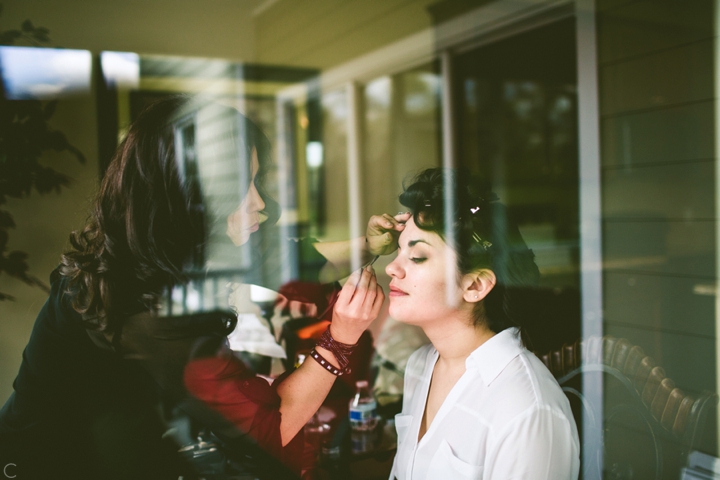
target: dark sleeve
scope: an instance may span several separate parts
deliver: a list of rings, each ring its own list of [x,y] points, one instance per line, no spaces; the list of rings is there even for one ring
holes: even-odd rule
[[[263,449],[282,461],[291,468],[296,469],[301,459],[303,442],[302,431],[286,446],[282,446],[280,431],[281,416],[280,411],[280,398],[277,392],[277,386],[287,377],[287,373],[280,377],[271,385],[265,379],[255,376],[238,359],[231,355],[203,358],[191,361],[185,368],[184,378],[185,386],[190,394],[202,401],[206,406],[219,413],[241,431],[250,435]]]
[[[88,336],[80,315],[73,310],[65,293],[66,281],[55,274],[51,278],[51,293],[38,315],[29,340],[24,350],[20,368],[13,385],[15,391],[0,411],[0,459],[18,464],[18,478],[88,478],[177,478],[177,473],[171,469],[178,455],[162,442],[162,426],[156,418],[153,386],[134,369],[126,368],[117,357],[96,347]]]
[[[39,424],[63,403],[87,387],[87,377],[84,373],[92,363],[93,347],[82,326],[80,316],[71,309],[63,294],[65,284],[54,271],[51,277],[52,290],[49,297],[40,312],[34,325],[29,342],[23,352],[23,359],[17,376],[13,384],[14,392],[0,412],[0,433],[17,432],[29,429]]]

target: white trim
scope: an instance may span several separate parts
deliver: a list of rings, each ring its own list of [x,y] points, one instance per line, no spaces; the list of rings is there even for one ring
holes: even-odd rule
[[[600,121],[595,7],[595,0],[576,0],[576,28],[577,50],[578,92],[579,174],[580,210],[580,245],[582,316],[582,335],[584,339],[594,336],[603,337],[602,246],[602,219],[600,145]],[[604,453],[603,449],[602,428],[597,429],[585,427],[583,431],[583,479],[594,479],[601,475]],[[595,372],[583,373],[583,395],[598,408],[596,419],[598,425],[603,426],[603,378]],[[583,412],[583,424],[590,426],[591,416]]]
[[[455,111],[455,100],[453,96],[453,56],[451,50],[444,50],[440,55],[442,91],[441,96],[442,130],[443,151],[442,160],[444,168],[452,168],[456,166],[456,152]]]
[[[717,287],[720,280],[720,220],[720,174],[720,168],[716,165],[715,172],[715,212],[716,234],[716,249],[715,254],[716,260],[715,310],[716,334],[715,332],[716,344],[715,348],[716,368],[716,392],[720,386],[720,288]],[[720,155],[720,101],[718,95],[720,95],[720,55],[720,47],[718,34],[720,31],[720,6],[716,0],[714,21],[715,39],[714,63],[715,75],[715,152],[716,163]],[[716,424],[718,438],[720,438],[720,420]],[[718,404],[717,418],[720,419],[720,404]],[[714,455],[720,456],[720,444]]]
[[[283,213],[278,223],[280,230],[280,238],[291,238],[296,234],[290,229],[296,222],[297,207],[295,203],[292,189],[288,188],[291,182],[293,173],[292,136],[292,129],[287,126],[293,124],[292,117],[291,102],[277,100],[276,105],[276,126],[277,136],[276,140],[277,166],[278,202]],[[297,277],[295,262],[281,262],[281,285],[286,283]],[[280,259],[293,258],[289,242],[280,241]]]
[[[349,220],[350,238],[358,238],[366,233],[362,230],[363,208],[361,168],[362,160],[362,126],[364,119],[362,107],[363,97],[363,91],[361,86],[355,82],[347,82],[346,91],[348,108],[347,125],[347,161]],[[354,247],[351,251],[351,271],[359,270],[362,263],[362,252]]]
[[[453,56],[451,50],[444,50],[440,55],[442,87],[441,102],[442,128],[442,166],[447,169],[455,167],[457,163],[456,153],[455,104],[453,93]],[[447,222],[445,229],[445,241],[451,248],[446,249],[446,267],[445,271],[446,291],[446,301],[449,305],[453,305],[454,291],[456,280],[455,263],[452,252],[456,248],[454,227],[451,222]],[[443,178],[444,204],[444,218],[452,218],[454,214],[456,196],[455,187],[450,176],[446,175]]]

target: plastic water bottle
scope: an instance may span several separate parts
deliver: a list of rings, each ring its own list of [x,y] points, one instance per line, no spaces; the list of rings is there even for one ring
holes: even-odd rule
[[[377,415],[377,403],[370,390],[367,381],[363,380],[356,381],[356,393],[354,397],[350,402],[349,407],[349,414],[351,429],[355,431],[370,431],[374,429],[378,422]]]

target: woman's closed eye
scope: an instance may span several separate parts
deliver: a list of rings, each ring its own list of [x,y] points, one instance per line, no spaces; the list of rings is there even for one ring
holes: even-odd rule
[[[424,257],[411,257],[410,260],[415,263],[418,264],[419,264],[428,259]]]

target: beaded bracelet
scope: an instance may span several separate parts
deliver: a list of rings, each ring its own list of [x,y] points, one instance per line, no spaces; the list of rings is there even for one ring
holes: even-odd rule
[[[350,373],[349,362],[349,357],[358,345],[358,343],[354,344],[345,344],[334,340],[330,332],[330,326],[321,336],[316,346],[321,347],[329,351],[334,355],[339,366],[339,368],[334,367],[314,349],[311,352],[311,356],[322,366],[335,375],[340,375]]]

